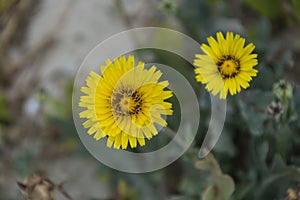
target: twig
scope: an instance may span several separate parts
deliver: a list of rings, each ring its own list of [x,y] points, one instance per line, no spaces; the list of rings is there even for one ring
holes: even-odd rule
[[[17,183],[23,195],[26,200],[28,199],[36,200],[41,199],[41,197],[49,199],[53,199],[54,194],[52,193],[55,189],[59,191],[67,200],[73,200],[71,196],[63,189],[62,184],[56,184],[49,179],[44,177],[44,176],[37,174],[33,174],[26,183],[18,182]]]
[[[51,184],[54,188],[55,189],[59,191],[67,200],[73,200],[71,196],[63,189],[63,186],[64,182],[59,183],[61,184],[56,184],[50,180],[46,178],[45,179],[46,181],[50,183],[51,183]]]
[[[62,186],[64,184],[62,183],[58,185],[57,184],[56,188],[65,198],[69,200],[73,200],[71,196],[64,190]]]

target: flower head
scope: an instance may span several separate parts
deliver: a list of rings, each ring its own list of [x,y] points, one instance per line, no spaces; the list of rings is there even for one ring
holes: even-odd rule
[[[277,98],[281,99],[282,100],[287,99],[291,99],[293,96],[293,90],[292,86],[288,81],[284,80],[280,80],[280,81],[274,84],[273,87],[273,92]]]
[[[154,65],[149,70],[144,68],[144,62],[139,62],[135,67],[134,56],[129,56],[127,61],[124,55],[112,62],[108,59],[105,66],[100,67],[101,75],[94,72],[90,73],[86,80],[87,86],[82,87],[81,90],[85,95],[80,97],[79,106],[87,109],[80,113],[80,118],[84,118],[88,119],[83,124],[84,127],[89,129],[88,134],[93,135],[96,140],[107,137],[107,146],[110,147],[126,149],[129,143],[132,148],[137,147],[137,143],[144,147],[146,138],[150,140],[152,136],[158,134],[157,128],[155,124],[165,127],[167,124],[162,115],[172,115],[172,104],[164,101],[172,96],[172,92],[164,89],[168,86],[168,81],[158,82],[162,74]]]
[[[214,95],[219,93],[220,99],[226,99],[228,92],[229,91],[232,96],[240,92],[242,88],[246,89],[250,86],[249,83],[254,75],[255,77],[258,71],[252,67],[258,64],[257,58],[257,54],[251,54],[255,47],[252,43],[251,43],[244,47],[245,39],[240,37],[237,33],[235,36],[232,32],[227,32],[225,39],[221,32],[217,32],[217,40],[210,36],[207,40],[209,45],[203,44],[202,43],[201,48],[205,54],[196,54],[196,58],[194,64],[196,67],[195,72],[197,81],[206,85],[206,89]]]
[[[274,117],[275,119],[279,119],[282,115],[284,111],[282,103],[277,99],[278,100],[273,101],[268,105],[267,110],[267,114],[270,116]]]

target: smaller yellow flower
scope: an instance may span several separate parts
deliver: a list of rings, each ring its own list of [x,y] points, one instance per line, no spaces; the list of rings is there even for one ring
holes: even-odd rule
[[[217,40],[210,36],[207,40],[209,45],[203,44],[201,45],[201,49],[206,54],[196,54],[196,59],[194,60],[196,79],[199,83],[206,84],[206,89],[214,95],[220,94],[220,99],[226,99],[228,92],[229,91],[232,96],[240,92],[242,88],[246,89],[250,86],[249,82],[251,81],[253,76],[256,76],[258,71],[252,67],[258,64],[257,58],[257,54],[251,54],[255,47],[252,43],[251,43],[244,47],[245,39],[240,37],[237,33],[235,36],[232,32],[227,32],[225,39],[221,32],[217,32]]]

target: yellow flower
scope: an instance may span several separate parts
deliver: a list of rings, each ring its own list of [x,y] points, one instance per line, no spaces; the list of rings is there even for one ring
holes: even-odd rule
[[[232,32],[227,32],[225,39],[221,32],[217,32],[217,41],[211,35],[207,40],[209,45],[203,44],[201,45],[201,49],[206,54],[196,54],[196,58],[194,61],[196,77],[197,81],[206,85],[206,89],[215,95],[219,94],[220,99],[226,99],[228,92],[229,91],[232,96],[240,92],[242,88],[246,89],[250,86],[249,83],[252,79],[252,77],[256,75],[258,71],[252,67],[258,64],[257,58],[257,54],[251,54],[255,47],[253,43],[251,43],[244,47],[245,39],[240,37],[237,33],[235,36]]]
[[[112,62],[108,59],[105,66],[100,66],[101,75],[94,72],[90,73],[86,80],[87,86],[82,87],[81,90],[85,95],[80,97],[80,101],[79,106],[87,109],[80,113],[80,118],[84,118],[88,119],[83,124],[84,128],[88,128],[88,134],[93,135],[96,140],[107,137],[107,146],[110,147],[126,149],[129,143],[132,148],[137,147],[137,143],[144,147],[146,137],[149,141],[153,136],[158,134],[157,128],[155,124],[165,127],[168,123],[161,117],[164,115],[172,115],[172,104],[164,101],[173,95],[171,91],[163,90],[169,85],[168,81],[157,82],[162,74],[154,65],[148,70],[144,68],[144,62],[139,62],[135,68],[134,56],[129,56],[127,61],[124,55]]]

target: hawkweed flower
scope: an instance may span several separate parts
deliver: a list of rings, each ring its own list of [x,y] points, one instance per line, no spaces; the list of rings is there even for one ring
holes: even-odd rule
[[[101,75],[95,72],[90,73],[86,80],[86,85],[80,89],[85,95],[80,97],[79,106],[87,109],[80,113],[80,118],[87,118],[83,126],[88,129],[87,133],[91,135],[94,134],[94,138],[97,140],[107,136],[107,146],[110,147],[126,149],[129,143],[132,148],[145,145],[145,137],[149,140],[154,136],[158,134],[158,129],[156,125],[164,127],[168,124],[163,117],[163,115],[172,115],[172,104],[164,101],[173,95],[171,91],[165,90],[169,83],[166,81],[158,82],[163,72],[157,70],[154,65],[149,69],[144,69],[144,63],[140,62],[135,66],[134,56],[129,56],[127,60],[124,55],[112,62],[108,59],[105,66],[100,66]]]
[[[253,76],[256,76],[258,71],[252,67],[258,64],[257,58],[257,54],[251,54],[255,47],[253,43],[251,43],[244,47],[245,43],[245,39],[240,37],[237,33],[235,36],[232,32],[227,32],[225,39],[221,32],[216,33],[217,39],[216,41],[211,35],[207,40],[209,44],[202,44],[201,48],[204,54],[196,54],[196,58],[194,61],[196,77],[197,81],[206,85],[206,89],[214,95],[219,94],[220,99],[226,99],[228,92],[229,91],[232,96],[240,92],[242,88],[246,89],[250,86],[249,82],[251,81]]]
[[[276,118],[274,119],[279,119],[282,115],[284,111],[282,103],[277,99],[273,101],[268,105],[267,110],[267,114],[270,116]]]

